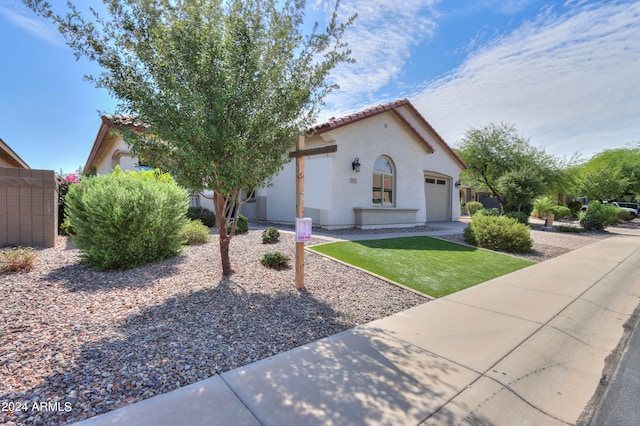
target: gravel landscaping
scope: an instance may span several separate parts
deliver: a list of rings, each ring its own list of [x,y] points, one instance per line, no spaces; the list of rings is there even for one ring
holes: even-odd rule
[[[426,298],[308,251],[305,256],[306,290],[295,290],[293,269],[277,271],[263,267],[259,261],[264,253],[279,251],[289,256],[293,265],[295,243],[291,233],[282,233],[280,244],[261,245],[261,231],[253,230],[233,239],[231,245],[234,275],[221,281],[217,235],[212,235],[210,243],[187,247],[179,257],[127,271],[98,272],[79,264],[79,251],[71,247],[69,237],[59,237],[55,248],[39,249],[33,271],[0,275],[0,319],[4,325],[0,335],[0,424],[64,424],[91,417],[265,358],[426,302]],[[537,262],[569,251],[561,247],[534,243],[534,253],[525,256]],[[459,242],[461,235],[444,237]],[[601,232],[592,238],[607,238]],[[310,244],[322,242],[315,238]]]
[[[305,254],[306,290],[295,290],[293,269],[277,271],[263,267],[259,261],[264,253],[279,251],[293,258],[295,245],[292,235],[283,233],[279,244],[261,245],[261,231],[251,231],[232,240],[232,264],[237,272],[228,280],[221,280],[217,235],[207,244],[187,247],[179,257],[127,271],[98,272],[79,264],[79,252],[71,247],[68,237],[59,237],[55,248],[38,250],[33,271],[0,275],[0,320],[4,326],[0,333],[0,424],[64,424],[94,416],[247,364],[426,302],[424,297],[312,253]]]

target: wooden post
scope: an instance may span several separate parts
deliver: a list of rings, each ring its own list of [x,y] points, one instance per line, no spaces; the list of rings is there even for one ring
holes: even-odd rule
[[[298,138],[295,151],[289,152],[289,158],[296,157],[296,218],[304,218],[304,156],[309,155],[316,155],[337,152],[337,146],[335,145],[309,149],[305,149],[305,137],[301,134]],[[304,288],[304,242],[296,242],[295,275],[295,284],[297,289]]]
[[[304,217],[304,156],[300,155],[296,157],[296,218],[300,218]],[[295,285],[298,290],[304,287],[304,242],[296,242],[295,275]],[[304,149],[305,139],[303,135],[299,135],[297,140],[296,151],[301,153]]]

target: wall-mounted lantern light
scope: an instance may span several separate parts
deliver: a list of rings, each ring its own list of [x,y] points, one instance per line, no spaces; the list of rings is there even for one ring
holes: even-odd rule
[[[461,182],[459,180],[455,182],[455,187],[458,188],[461,186]]]
[[[359,162],[359,158],[355,158],[353,162],[352,163],[352,170],[356,171],[354,172],[359,172],[360,170],[360,166],[361,166]]]

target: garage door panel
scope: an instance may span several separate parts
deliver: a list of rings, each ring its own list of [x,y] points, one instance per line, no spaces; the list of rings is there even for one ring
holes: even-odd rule
[[[425,176],[425,193],[426,203],[427,221],[445,221],[450,219],[450,184],[448,179],[438,178],[440,177]]]

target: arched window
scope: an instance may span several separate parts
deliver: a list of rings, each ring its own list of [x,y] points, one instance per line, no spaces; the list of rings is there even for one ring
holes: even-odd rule
[[[379,156],[374,163],[372,196],[372,201],[375,206],[393,206],[395,202],[395,196],[394,167],[391,159],[385,156]]]

